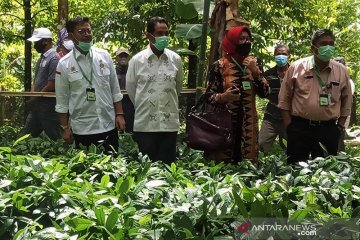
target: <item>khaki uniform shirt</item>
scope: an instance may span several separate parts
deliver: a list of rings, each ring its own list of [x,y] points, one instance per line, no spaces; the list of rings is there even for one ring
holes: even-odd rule
[[[329,65],[320,74],[321,79],[327,84],[323,87],[314,71],[313,56],[310,57],[302,58],[292,64],[286,73],[280,89],[278,107],[281,109],[290,111],[291,115],[313,120],[321,121],[325,121],[338,118],[341,116],[346,116],[350,115],[352,98],[348,72],[345,66],[330,59]],[[328,106],[320,106],[320,94],[325,94],[329,94],[331,102]]]

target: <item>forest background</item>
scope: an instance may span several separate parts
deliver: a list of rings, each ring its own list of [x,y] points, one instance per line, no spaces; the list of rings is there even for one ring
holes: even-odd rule
[[[162,16],[168,20],[170,25],[171,47],[183,56],[187,76],[184,80],[184,88],[195,88],[199,60],[204,0],[105,0],[101,1],[85,0],[81,1],[71,0],[2,0],[0,4],[0,90],[5,91],[29,91],[33,75],[33,66],[38,57],[37,53],[31,50],[31,43],[26,41],[35,27],[46,27],[52,30],[55,36],[62,27],[64,22],[59,19],[61,8],[57,7],[66,2],[68,6],[68,18],[80,15],[85,15],[90,17],[94,31],[94,40],[97,46],[107,49],[113,55],[118,47],[122,46],[127,47],[134,54],[146,47],[147,41],[144,34],[146,22],[151,16]],[[333,30],[336,36],[336,55],[345,57],[351,77],[358,86],[360,66],[359,60],[360,50],[360,0],[239,0],[239,16],[249,22],[254,36],[252,54],[263,60],[266,69],[274,65],[273,58],[273,47],[280,43],[288,44],[291,50],[292,61],[311,54],[310,47],[310,42],[313,32],[321,28],[329,28]],[[12,98],[6,100],[6,106],[1,109],[0,124],[7,120],[13,123],[23,123],[24,114],[24,102],[22,98]],[[207,66],[212,34],[214,33],[209,27],[206,49],[205,59],[200,59]],[[209,18],[215,2],[211,1]],[[206,79],[206,69],[204,74],[201,78]],[[183,105],[189,104],[183,101]]]

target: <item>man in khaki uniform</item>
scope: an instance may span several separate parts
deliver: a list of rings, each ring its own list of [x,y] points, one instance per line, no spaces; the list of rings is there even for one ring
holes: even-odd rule
[[[288,141],[287,149],[288,163],[294,163],[300,161],[305,161],[309,159],[309,153],[314,158],[320,156],[324,156],[324,151],[321,146],[321,144],[325,147],[328,154],[333,155],[337,155],[340,133],[344,127],[346,117],[350,115],[352,98],[349,80],[349,75],[346,68],[341,64],[331,60],[334,54],[335,47],[335,37],[331,30],[323,29],[315,32],[312,38],[312,43],[311,47],[313,56],[300,59],[292,64],[285,75],[279,94],[279,102],[278,106],[282,111],[283,120],[287,131]]]

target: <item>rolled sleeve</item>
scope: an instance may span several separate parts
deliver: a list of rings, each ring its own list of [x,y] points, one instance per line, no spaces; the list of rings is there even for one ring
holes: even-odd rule
[[[346,72],[346,80],[341,92],[341,103],[340,112],[340,116],[349,116],[351,113],[352,99],[352,95],[350,82],[350,78],[348,72]]]
[[[65,75],[65,70],[64,72],[61,64],[60,62],[57,66],[56,70],[55,79],[55,86],[56,102],[55,111],[59,113],[67,113],[69,109],[69,104],[70,90],[69,83],[67,79],[64,75]]]
[[[291,102],[293,94],[294,89],[294,85],[293,81],[294,81],[293,77],[294,67],[292,66],[290,66],[284,77],[283,81],[281,84],[280,90],[278,98],[278,108],[282,109],[283,110],[287,110],[287,111],[291,110]]]
[[[130,99],[133,104],[135,104],[136,83],[136,80],[135,75],[136,77],[135,70],[135,63],[133,59],[132,58],[129,62],[128,70],[126,76],[126,90]]]
[[[184,75],[183,66],[181,58],[180,58],[178,59],[177,60],[177,65],[178,71],[176,77],[176,90],[178,95],[180,95],[182,88],[183,81]]]
[[[56,80],[55,79],[57,66],[59,62],[59,58],[58,54],[55,54],[54,57],[51,58],[49,63],[48,72],[49,73],[48,78],[47,80],[50,81]]]

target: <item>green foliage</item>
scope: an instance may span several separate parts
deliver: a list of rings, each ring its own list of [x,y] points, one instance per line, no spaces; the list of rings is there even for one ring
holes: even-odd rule
[[[122,135],[121,140],[123,147],[119,157],[115,158],[94,152],[86,152],[64,147],[60,143],[52,142],[48,145],[48,139],[42,142],[28,138],[22,140],[13,147],[0,147],[0,157],[2,162],[0,171],[0,239],[175,239],[233,239],[238,233],[235,229],[248,218],[261,217],[272,217],[302,220],[311,219],[324,225],[330,219],[340,219],[358,218],[360,192],[359,187],[360,162],[358,157],[345,156],[321,158],[294,166],[286,166],[283,155],[264,156],[257,167],[246,161],[236,166],[204,161],[201,153],[179,145],[179,161],[168,166],[158,162],[150,163],[148,158],[134,153],[135,144],[129,135]],[[317,239],[337,238],[333,229],[317,235]],[[284,239],[275,233],[265,236],[258,233],[250,239],[262,239],[272,236],[278,239]],[[355,228],[354,239],[359,232]],[[40,145],[36,150],[33,145]]]
[[[1,66],[0,71],[0,89],[4,91],[17,91],[22,89],[21,83],[23,80],[23,56],[21,53],[21,47],[15,44],[13,44],[6,46],[0,43],[0,47],[2,50],[0,53]]]

